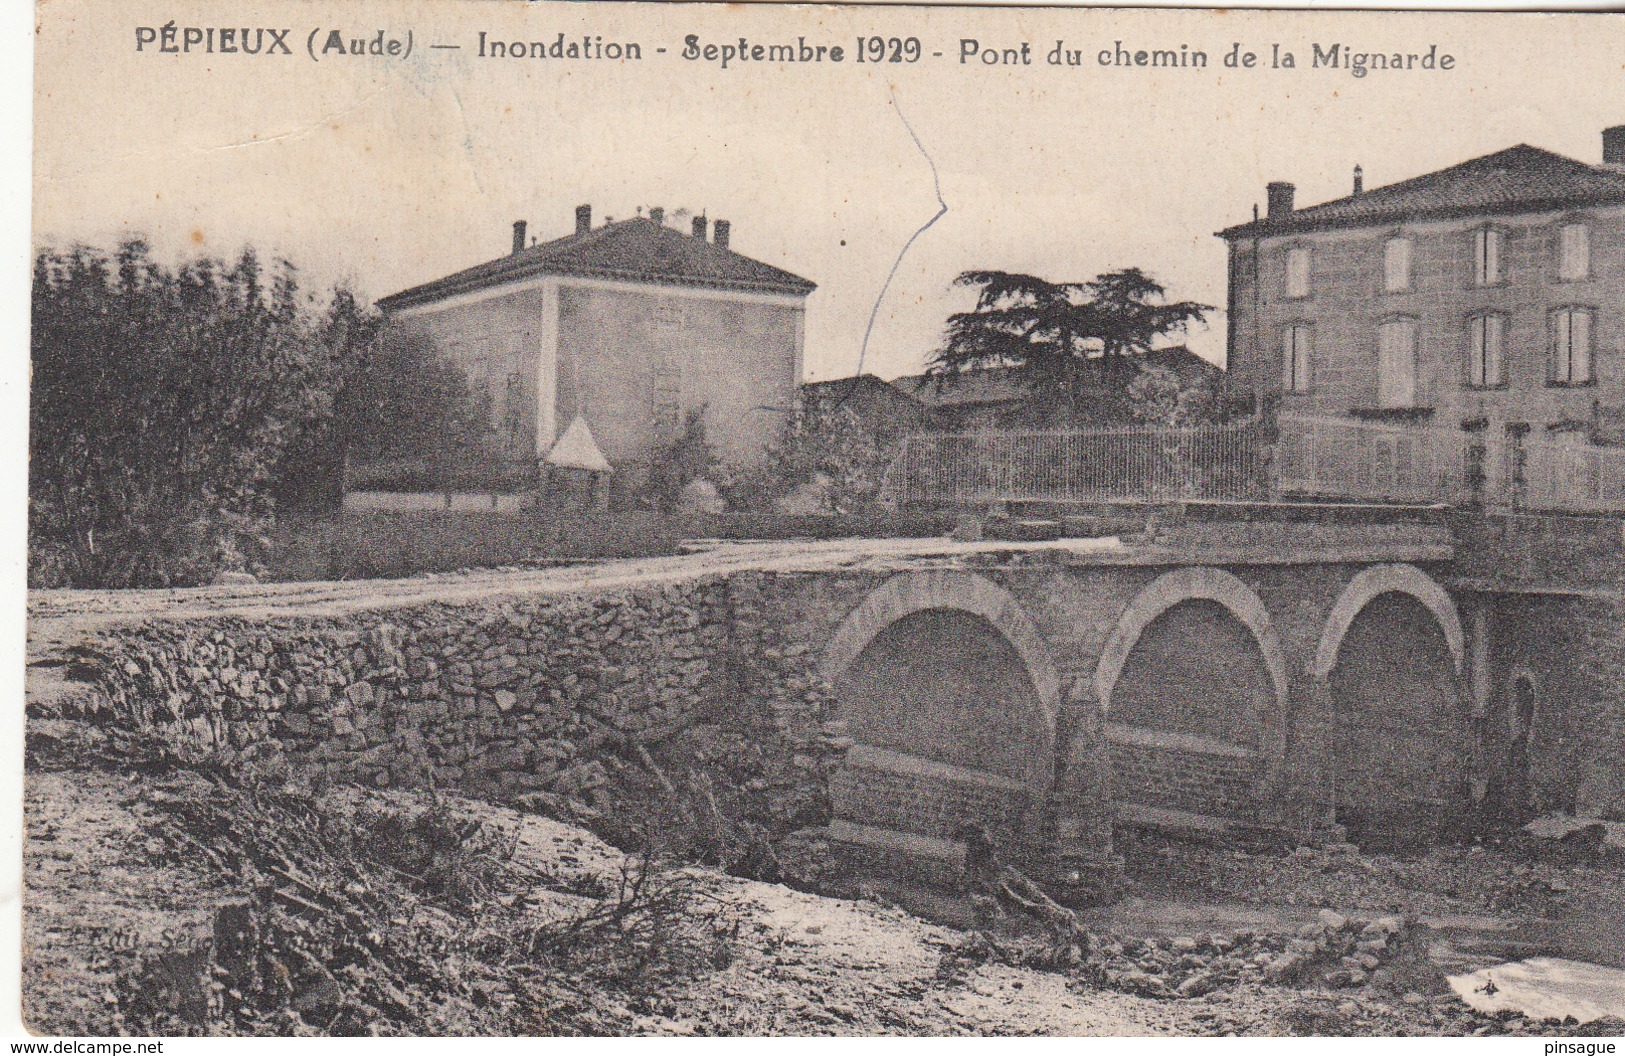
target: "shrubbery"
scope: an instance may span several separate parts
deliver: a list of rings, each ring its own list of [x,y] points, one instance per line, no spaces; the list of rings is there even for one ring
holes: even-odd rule
[[[464,377],[421,344],[380,342],[377,317],[341,288],[323,302],[300,291],[294,266],[284,260],[267,267],[248,249],[234,262],[205,257],[172,268],[155,260],[144,242],[131,240],[110,251],[81,246],[42,249],[35,257],[32,289],[29,574],[30,586],[121,587],[186,585],[207,582],[220,570],[251,568],[265,548],[275,509],[336,504],[346,447],[432,456],[481,432]]]
[[[880,491],[892,454],[853,408],[842,403],[800,398],[777,440],[769,447],[762,467],[753,473],[737,475],[728,492],[729,506],[736,511],[755,512],[767,511],[799,489],[815,497],[821,512],[832,514],[860,514],[876,512],[880,505]]]

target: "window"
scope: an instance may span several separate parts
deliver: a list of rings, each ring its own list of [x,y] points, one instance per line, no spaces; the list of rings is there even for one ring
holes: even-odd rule
[[[1469,351],[1468,384],[1476,388],[1492,388],[1504,385],[1504,341],[1505,319],[1500,313],[1484,313],[1469,318]]]
[[[1562,226],[1559,233],[1559,247],[1558,278],[1563,281],[1585,280],[1589,275],[1589,231],[1586,225],[1581,223],[1570,223]]]
[[[1474,280],[1476,285],[1491,285],[1502,281],[1501,258],[1503,235],[1499,229],[1485,227],[1474,232]]]
[[[1407,291],[1411,288],[1412,250],[1412,243],[1409,238],[1396,236],[1388,239],[1384,244],[1384,291],[1390,293]]]
[[[1416,320],[1409,318],[1395,318],[1382,323],[1379,334],[1378,379],[1378,405],[1383,408],[1406,408],[1415,406],[1416,390]]]
[[[1313,328],[1306,324],[1291,324],[1283,331],[1283,388],[1293,392],[1308,392],[1311,386],[1312,368]]]
[[[1591,336],[1592,332],[1592,311],[1586,308],[1566,307],[1553,312],[1551,318],[1551,341],[1549,355],[1549,381],[1554,384],[1571,385],[1586,384],[1592,380]]]
[[[1290,298],[1303,298],[1309,296],[1310,288],[1310,250],[1306,247],[1294,247],[1288,251],[1286,263],[1286,295]]]

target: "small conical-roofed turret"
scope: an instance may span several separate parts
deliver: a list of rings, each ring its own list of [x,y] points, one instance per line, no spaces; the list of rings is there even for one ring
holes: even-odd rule
[[[614,470],[599,448],[583,416],[578,414],[544,459],[546,464],[563,468],[608,473]]]

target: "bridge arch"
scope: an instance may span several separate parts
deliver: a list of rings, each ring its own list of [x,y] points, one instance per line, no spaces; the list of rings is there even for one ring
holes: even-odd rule
[[[1000,586],[977,574],[950,570],[933,570],[897,575],[870,593],[842,622],[823,653],[820,670],[823,679],[834,684],[881,633],[911,614],[933,609],[953,610],[981,618],[997,630],[1021,658],[1040,705],[1037,717],[1049,744],[1053,747],[1061,686],[1047,643],[1017,600]]]
[[[907,845],[934,855],[962,855],[964,826],[980,826],[1018,856],[1040,846],[1045,824],[1043,810],[1054,787],[1059,681],[1047,642],[1014,597],[994,582],[972,573],[950,569],[897,574],[869,593],[842,622],[821,657],[821,673],[833,687],[837,711],[855,742],[831,782],[832,824],[840,840],[884,848]]]
[[[1424,844],[1463,814],[1470,794],[1469,765],[1472,737],[1462,675],[1465,662],[1464,633],[1454,602],[1442,587],[1423,571],[1407,563],[1367,567],[1352,578],[1329,612],[1308,672],[1331,708],[1333,763],[1325,772],[1335,817],[1357,843],[1380,848]]]
[[[1419,568],[1406,564],[1386,564],[1369,567],[1356,574],[1340,595],[1327,618],[1310,669],[1310,674],[1318,681],[1325,681],[1336,664],[1342,644],[1355,620],[1371,601],[1385,593],[1408,594],[1433,614],[1444,637],[1457,673],[1461,672],[1465,657],[1465,635],[1456,606],[1445,589]]]
[[[1103,650],[1094,674],[1095,697],[1103,712],[1109,717],[1113,691],[1135,647],[1148,626],[1167,611],[1184,602],[1209,600],[1222,606],[1250,632],[1267,668],[1278,710],[1284,715],[1288,697],[1287,665],[1283,645],[1261,598],[1235,575],[1213,567],[1189,567],[1167,572],[1142,589],[1122,612]]]

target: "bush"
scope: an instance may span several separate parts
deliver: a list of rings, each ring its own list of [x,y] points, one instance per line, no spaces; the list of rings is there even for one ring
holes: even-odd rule
[[[673,520],[649,512],[627,511],[569,514],[538,510],[515,512],[423,510],[395,512],[364,512],[344,510],[329,518],[287,523],[277,530],[267,561],[269,577],[281,581],[381,578],[548,561],[667,555],[677,551],[678,527]]]
[[[657,450],[651,468],[647,490],[656,507],[666,513],[677,509],[682,500],[684,489],[695,480],[714,478],[720,460],[706,437],[705,407],[686,412],[682,433]]]
[[[132,239],[112,253],[83,247],[41,250],[34,260],[31,349],[33,381],[30,427],[30,581],[33,586],[127,587],[204,583],[219,569],[241,565],[243,551],[267,531],[274,506],[272,494],[281,462],[300,436],[331,411],[330,377],[347,329],[331,313],[351,310],[353,301],[335,301],[325,316],[300,295],[293,267],[284,260],[268,270],[249,249],[235,263],[204,258],[171,270],[153,261],[145,244]]]
[[[769,447],[764,465],[756,472],[736,474],[726,493],[730,510],[761,513],[800,487],[812,487],[824,512],[832,514],[874,513],[880,509],[880,489],[890,462],[890,453],[851,406],[799,399],[779,439]]]

